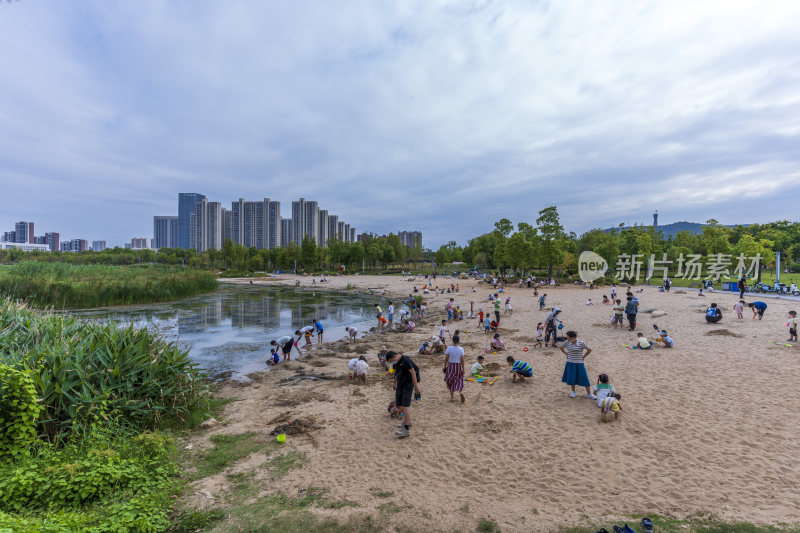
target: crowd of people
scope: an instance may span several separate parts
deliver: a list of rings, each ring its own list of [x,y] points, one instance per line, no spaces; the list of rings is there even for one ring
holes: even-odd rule
[[[480,307],[474,311],[474,301],[470,301],[469,318],[475,318],[487,337],[485,348],[466,372],[467,364],[465,351],[461,344],[462,334],[457,328],[451,335],[449,325],[464,319],[463,312],[453,297],[448,298],[443,307],[444,316],[435,335],[424,341],[417,355],[443,354],[442,369],[444,383],[452,402],[467,403],[464,391],[466,376],[473,381],[485,380],[491,373],[486,363],[485,353],[505,351],[507,347],[501,336],[501,298],[505,301],[502,316],[512,314],[511,297],[503,294],[505,282],[502,278],[493,277],[486,281],[493,289],[487,297],[492,316]],[[539,295],[538,288],[542,285],[533,277],[518,282],[533,289],[541,312],[548,311],[544,319],[537,323],[534,348],[554,346],[566,357],[561,380],[569,389],[569,398],[576,398],[578,386],[584,389],[586,398],[596,401],[602,421],[619,418],[622,410],[621,395],[611,384],[608,374],[601,372],[593,386],[586,368],[586,360],[594,351],[573,329],[563,333],[562,310],[557,306],[545,310],[547,293]],[[377,357],[379,366],[393,377],[394,398],[388,410],[391,415],[403,418],[395,433],[401,438],[408,437],[411,431],[411,401],[421,399],[419,366],[408,356],[383,346]],[[378,331],[414,332],[416,328],[415,320],[423,320],[427,304],[421,297],[410,294],[403,302],[404,308],[396,311],[393,301],[389,301],[385,315],[380,303],[374,304]],[[285,336],[271,341],[271,354],[267,362],[271,365],[290,359],[293,348],[302,355],[302,348],[312,347],[314,336],[318,345],[323,343],[323,325],[316,319],[313,324],[297,329],[294,336]],[[618,298],[616,284],[610,284],[610,298],[603,294],[602,303],[611,306],[610,326],[615,329],[625,326],[632,332],[637,331],[640,301],[637,295],[644,289],[637,289],[635,294],[629,286],[623,298]],[[632,345],[622,345],[633,350],[649,350],[657,346],[666,349],[674,348],[675,342],[666,330],[654,324],[655,336],[652,341],[644,332],[638,331]],[[508,355],[506,361],[512,383],[525,383],[533,379],[534,369],[530,363]],[[733,307],[737,320],[743,319],[745,306],[753,312],[753,319],[763,320],[768,305],[762,301],[746,302],[741,298]],[[366,357],[362,355],[348,360],[347,365],[351,379],[366,382],[369,366]],[[705,310],[705,321],[710,324],[719,324],[723,319],[723,308],[713,301]],[[797,342],[797,312],[789,311],[789,342]],[[345,330],[348,343],[356,342],[359,330],[349,325]],[[672,283],[667,277],[660,291],[669,292]],[[457,293],[461,290],[458,284],[451,284],[446,293]],[[582,283],[583,287],[593,291],[596,287],[593,283]],[[427,285],[432,288],[435,275],[427,278]],[[590,297],[585,305],[594,305]]]

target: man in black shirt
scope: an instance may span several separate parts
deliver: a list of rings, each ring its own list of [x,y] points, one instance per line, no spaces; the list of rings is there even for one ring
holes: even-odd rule
[[[722,311],[718,308],[716,303],[712,303],[710,307],[706,310],[706,314],[705,318],[708,323],[715,323],[719,322],[722,318]]]
[[[391,351],[387,351],[385,356],[387,364],[393,364],[395,380],[394,379],[395,400],[396,406],[403,416],[403,421],[400,425],[396,434],[401,438],[408,437],[411,424],[410,405],[412,393],[419,395],[420,391],[418,386],[417,371],[415,363],[407,356]]]

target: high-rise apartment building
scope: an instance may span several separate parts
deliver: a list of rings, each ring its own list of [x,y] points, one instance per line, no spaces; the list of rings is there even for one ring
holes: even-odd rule
[[[107,247],[107,241],[105,240],[94,240],[92,243],[92,250],[96,252],[100,252],[104,251]]]
[[[318,245],[322,247],[327,246],[328,234],[329,215],[327,210],[319,210],[318,237]]]
[[[267,216],[266,223],[267,227],[266,248],[270,249],[279,247],[289,242],[283,240],[281,225],[280,202],[276,201],[268,201],[267,208]]]
[[[148,249],[148,239],[145,237],[133,237],[130,243],[125,243],[125,248],[137,250],[144,249]]]
[[[349,242],[356,242],[356,229],[355,227],[351,227],[349,231]]]
[[[233,241],[233,213],[230,209],[221,208],[222,220],[222,240],[223,244],[229,240]]]
[[[87,250],[87,241],[83,239],[71,239],[73,240],[65,241],[60,243],[60,250],[68,252],[82,252]]]
[[[305,219],[303,237],[308,236],[317,244],[319,244],[319,207],[317,201],[306,201],[305,212]]]
[[[44,236],[35,236],[34,239],[34,244],[46,244]]]
[[[5,242],[16,242],[16,236],[15,231],[10,231],[8,232],[4,232],[2,241]]]
[[[344,242],[346,242],[349,235],[349,233],[345,236],[345,222],[343,221],[338,221],[337,224],[337,235],[340,240]]]
[[[422,245],[422,233],[419,231],[398,231],[398,236],[403,244],[411,248]]]
[[[196,204],[202,199],[206,199],[205,195],[197,193],[179,193],[178,204],[178,226],[177,247],[189,250],[191,242],[191,226],[190,215],[194,212]]]
[[[34,244],[34,223],[32,222],[21,221],[15,223],[15,228],[14,235],[16,243],[27,243]]]
[[[281,234],[281,240],[282,246],[287,246],[290,242],[294,242],[293,220],[290,218],[282,218],[280,222]]]
[[[345,223],[343,227],[342,236],[343,234],[343,241],[347,242],[351,242],[350,238],[351,234],[351,229],[350,224],[346,223]]]
[[[45,235],[45,242],[49,247],[51,251],[60,251],[60,233],[56,232],[46,232]]]
[[[328,229],[327,236],[328,240],[333,239],[340,239],[338,228],[338,215],[332,215],[328,214]]]
[[[303,197],[296,201],[292,201],[292,214],[291,218],[292,222],[292,241],[299,245],[301,244],[304,236],[304,232],[306,217],[306,201]]]
[[[178,216],[154,216],[153,219],[154,228],[153,233],[153,249],[168,248],[176,248],[178,244],[177,240],[178,232]]]
[[[223,244],[222,237],[222,231],[223,221],[221,204],[218,202],[209,202],[204,197],[196,204],[194,213],[190,217],[191,230],[190,237],[190,245],[198,252],[205,251],[211,249],[221,249]]]

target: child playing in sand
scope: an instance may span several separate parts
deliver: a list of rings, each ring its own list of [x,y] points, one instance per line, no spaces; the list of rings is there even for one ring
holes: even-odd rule
[[[390,418],[394,418],[400,416],[400,410],[396,408],[396,403],[394,400],[390,402],[388,407],[388,411]]]
[[[644,350],[649,350],[653,346],[653,342],[649,341],[642,333],[637,333],[637,344],[633,347]]]
[[[546,293],[543,293],[541,297],[539,299],[539,309],[540,311],[544,309],[545,305],[545,302],[547,295]]]
[[[614,329],[623,327],[623,319],[624,307],[622,304],[620,299],[617,299],[612,309],[614,313],[613,321]]]
[[[744,302],[745,301],[741,300],[735,304],[733,308],[737,315],[737,318],[742,319],[743,319],[743,312]]]
[[[444,345],[446,346],[446,334],[450,332],[449,331],[446,327],[447,320],[443,319],[441,325],[439,329],[439,338]]]
[[[798,325],[797,312],[793,310],[789,312],[789,322],[786,324],[789,328],[790,339],[789,337],[788,342],[798,342],[797,325]]]
[[[545,324],[540,322],[537,326],[536,338],[536,342],[533,347],[537,347],[541,348],[544,340],[545,328]]]
[[[602,401],[607,397],[615,393],[616,392],[613,386],[609,383],[609,379],[607,374],[599,374],[597,384],[593,387],[594,392],[597,397],[597,403],[598,407],[602,407]]]
[[[277,348],[272,348],[271,351],[270,357],[266,362],[268,365],[273,366],[278,364],[280,360],[279,354],[278,353]]]
[[[430,347],[429,349],[430,344],[428,341],[424,341],[422,345],[418,351],[418,354],[429,355],[431,352]]]
[[[589,298],[586,303],[585,305],[589,306],[593,305],[591,298]]]
[[[662,344],[664,348],[674,348],[674,342],[672,338],[668,335],[666,330],[661,330],[659,333],[659,340]]]
[[[532,378],[533,374],[533,369],[529,364],[523,361],[517,361],[511,356],[507,356],[507,363],[512,366],[511,370],[512,376],[512,382],[515,382],[519,376],[520,381],[524,383],[526,382],[526,378]]]
[[[313,336],[314,326],[307,326],[295,331],[295,336],[296,334],[299,338],[301,334],[305,337],[306,342],[305,346],[308,346],[312,344],[311,339]]]
[[[358,329],[354,327],[346,327],[344,331],[348,332],[349,338],[349,342],[351,343],[355,342],[358,331]]]
[[[698,291],[698,296],[700,297],[704,297],[705,295],[702,288],[701,287]]]
[[[481,307],[478,310],[478,327],[480,327],[483,325],[484,317],[484,313]]]
[[[618,393],[609,394],[609,395],[600,402],[601,414],[601,420],[606,423],[606,416],[610,413],[614,413],[614,418],[617,419],[621,411],[621,406],[619,402],[622,396]]]
[[[768,307],[766,303],[759,301],[751,303],[747,305],[752,309],[753,313],[753,319],[758,315],[758,320],[762,320],[766,309]]]
[[[510,296],[505,300],[504,313],[504,314],[509,313],[513,313],[513,310],[510,302],[511,298]]]
[[[485,371],[485,367],[483,365],[485,358],[481,355],[477,357],[477,362],[472,365],[471,370],[471,374],[476,377],[480,377],[483,373]]]
[[[499,334],[495,334],[491,343],[492,349],[498,351],[500,351],[505,350],[505,346],[503,342],[500,338]]]
[[[353,358],[349,360],[348,364],[348,368],[351,372],[350,379],[361,379],[363,383],[365,380],[366,372],[368,368],[368,364],[366,361],[365,356],[362,355],[357,358]]]
[[[484,323],[483,321],[485,334],[486,335],[490,334],[491,328],[491,321],[488,315],[484,318]]]
[[[603,295],[603,302],[601,302],[605,305],[609,305],[610,303],[610,301],[606,295]]]
[[[324,330],[323,326],[319,320],[320,319],[316,319],[315,322],[314,327],[317,333],[318,344],[322,344],[323,342],[323,336]]]

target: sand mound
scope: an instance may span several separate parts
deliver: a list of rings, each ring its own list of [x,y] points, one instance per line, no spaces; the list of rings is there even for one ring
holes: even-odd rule
[[[496,434],[508,429],[512,429],[514,426],[512,422],[505,420],[499,420],[487,419],[476,422],[471,425],[472,429],[476,431],[485,433],[487,432]]]
[[[655,318],[657,317],[666,316],[668,313],[666,311],[660,310],[656,310],[650,315]]]
[[[307,434],[321,428],[312,417],[302,417],[297,419],[291,420],[286,423],[277,425],[270,433],[270,435],[276,435],[280,434],[293,435]]]
[[[686,291],[680,290],[676,290],[671,292],[674,294],[686,294]]]
[[[741,335],[732,332],[727,329],[719,329],[717,330],[712,330],[705,333],[706,336],[722,336],[741,337]]]

